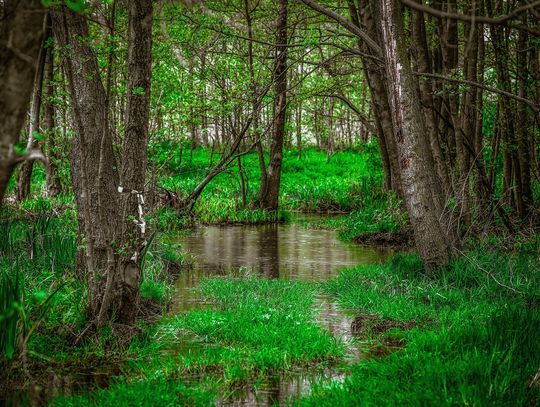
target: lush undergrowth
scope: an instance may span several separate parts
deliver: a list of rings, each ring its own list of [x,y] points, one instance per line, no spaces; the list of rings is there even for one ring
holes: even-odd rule
[[[540,383],[530,383],[540,364],[540,270],[538,237],[502,235],[468,239],[463,254],[437,275],[427,276],[415,255],[396,255],[386,264],[356,267],[343,271],[337,279],[321,284],[260,279],[247,275],[206,280],[200,289],[206,305],[180,314],[155,319],[153,324],[140,320],[128,349],[108,325],[97,337],[77,342],[76,337],[86,325],[85,310],[86,291],[83,279],[76,275],[76,214],[71,196],[62,196],[53,200],[36,197],[0,212],[0,350],[5,356],[0,362],[4,378],[14,374],[15,387],[25,385],[19,358],[9,358],[25,353],[32,376],[51,368],[70,374],[81,367],[104,368],[112,378],[107,387],[54,398],[54,405],[210,405],[256,387],[275,376],[301,369],[321,368],[346,363],[344,345],[315,323],[314,296],[323,293],[355,315],[356,342],[366,358],[347,367],[350,373],[343,382],[314,384],[304,397],[290,402],[307,405],[533,405],[540,400]],[[325,153],[312,150],[285,153],[280,220],[290,220],[292,211],[349,213],[301,221],[308,227],[335,228],[346,241],[368,233],[396,232],[407,226],[407,218],[397,198],[381,193],[381,172],[373,162],[372,145],[357,152],[336,152],[327,163]],[[144,259],[141,293],[145,302],[166,307],[173,299],[175,275],[189,265],[189,258],[175,242],[175,234],[195,223],[261,223],[274,216],[241,203],[238,167],[233,167],[210,183],[195,207],[195,218],[180,217],[173,209],[161,209],[150,216],[149,223],[161,231],[151,242]],[[158,181],[182,197],[200,181],[209,167],[210,151],[197,148],[190,159],[188,150],[179,158],[160,163],[167,174]],[[248,203],[255,199],[260,179],[256,154],[247,154],[242,160]]]
[[[377,146],[373,144],[364,146],[355,151],[337,151],[327,162],[326,153],[313,149],[305,149],[300,155],[294,149],[284,152],[280,206],[285,210],[309,212],[347,212],[365,207],[382,198],[382,171],[377,155]],[[217,176],[206,188],[195,207],[195,213],[202,223],[219,223],[228,221],[254,223],[267,221],[270,214],[263,211],[249,210],[243,203],[239,167],[236,163],[226,171]],[[190,154],[190,150],[186,148],[173,159],[157,156],[158,163],[165,168],[168,174],[159,180],[160,185],[182,197],[191,192],[204,177],[209,168],[219,160],[219,155],[205,148],[197,148]],[[260,169],[257,154],[253,152],[242,157],[242,173],[244,180],[247,206],[256,200],[260,184]],[[168,151],[164,145],[164,151]]]
[[[344,310],[355,315],[357,345],[365,357],[349,366],[351,373],[343,382],[314,384],[303,398],[290,402],[302,405],[533,405],[540,394],[538,384],[529,385],[540,364],[540,312],[540,268],[535,252],[488,252],[483,250],[470,252],[436,275],[425,275],[418,257],[411,255],[397,255],[386,264],[356,267],[343,270],[339,277],[326,283],[312,284],[261,279],[250,277],[229,279],[217,278],[205,281],[200,289],[207,306],[162,320],[131,345],[130,368],[108,388],[80,396],[56,399],[55,405],[169,405],[173,404],[212,405],[220,398],[234,396],[239,389],[250,389],[279,372],[343,362],[344,346],[315,323],[313,305],[315,294],[321,292],[335,299]],[[147,393],[151,388],[160,395],[150,398]]]
[[[76,228],[74,212],[68,210],[58,216],[33,213],[21,220],[5,219],[0,222],[0,366],[4,368],[1,374],[2,382],[16,381],[16,388],[25,384],[21,380],[21,355],[26,355],[31,375],[36,375],[39,382],[43,364],[56,368],[63,369],[74,361],[81,363],[105,363],[112,354],[119,355],[123,353],[121,342],[116,340],[109,327],[105,327],[99,341],[81,341],[77,346],[73,346],[77,336],[86,325],[86,285],[83,277],[76,274]],[[173,276],[170,269],[178,269],[189,261],[185,253],[168,236],[161,236],[152,241],[150,248],[145,257],[141,287],[142,298],[164,306],[171,298]],[[2,383],[0,390],[6,391]]]

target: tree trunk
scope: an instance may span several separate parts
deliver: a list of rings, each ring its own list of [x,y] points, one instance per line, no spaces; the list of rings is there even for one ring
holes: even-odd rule
[[[3,4],[3,19],[0,25],[1,34],[0,39],[0,91],[0,206],[3,200],[11,175],[17,163],[22,161],[26,158],[17,153],[15,147],[19,140],[20,131],[23,126],[33,87],[37,61],[43,41],[45,10],[40,0],[28,0],[23,2],[18,0],[5,0]]]
[[[260,207],[266,209],[274,211],[278,210],[281,175],[284,135],[285,137],[286,107],[287,77],[287,6],[288,0],[279,0],[279,13],[277,25],[278,32],[276,40],[276,55],[274,73],[275,91],[274,110],[274,114],[272,130],[272,140],[270,150],[270,160],[268,166],[266,177],[266,181],[262,185],[260,196]]]
[[[366,79],[370,90],[373,109],[376,124],[379,147],[383,164],[385,189],[394,191],[398,196],[402,196],[397,150],[393,134],[392,120],[387,91],[387,80],[385,76],[384,69],[372,59],[368,57],[362,57],[362,61],[365,71]],[[374,17],[372,8],[369,4],[369,0],[363,0],[358,8],[353,0],[348,0],[349,9],[352,21],[355,25],[360,26],[361,20],[367,32],[371,38],[378,38],[380,37]],[[363,42],[359,42],[359,46],[362,51],[367,54],[373,54],[372,50],[366,46]]]
[[[527,106],[520,102],[517,106],[516,120],[519,125],[517,127],[517,137],[518,157],[520,173],[515,175],[521,180],[518,184],[522,185],[519,192],[521,195],[520,203],[518,210],[521,217],[524,218],[529,214],[533,204],[533,200],[531,184],[531,160],[529,135],[531,122],[530,124]],[[528,70],[527,69],[528,64],[529,42],[528,35],[525,31],[521,30],[518,35],[517,51],[517,71],[518,95],[523,98],[527,97]]]
[[[421,80],[419,83],[419,90],[422,108],[426,125],[426,131],[428,132],[431,151],[434,159],[438,177],[436,187],[440,190],[436,192],[448,197],[450,189],[450,181],[447,167],[443,155],[438,134],[438,128],[436,122],[436,115],[434,107],[433,88],[431,81]],[[412,11],[412,36],[414,47],[414,53],[418,72],[424,72],[428,73],[432,72],[432,66],[426,33],[424,15],[422,12]]]
[[[499,108],[498,123],[501,133],[501,148],[503,152],[503,197],[506,202],[515,208],[515,195],[512,191],[514,187],[514,176],[516,172],[513,147],[515,140],[515,124],[514,115],[515,111],[513,102],[499,95]],[[508,47],[508,39],[503,26],[496,25],[490,25],[490,29],[491,39],[493,46],[498,85],[499,89],[509,92],[512,91],[509,66],[508,65],[510,58]],[[486,7],[489,15],[494,15],[501,10],[494,10],[491,1],[486,1]]]
[[[35,138],[35,133],[39,133],[40,125],[40,116],[42,101],[42,92],[43,88],[44,72],[47,56],[51,50],[45,48],[45,43],[44,41],[39,51],[36,73],[34,80],[34,88],[31,102],[28,132],[28,137],[26,149],[28,152],[39,147],[39,138]],[[34,164],[34,160],[28,160],[22,163],[15,192],[16,200],[20,202],[27,198],[30,194],[32,173]],[[48,36],[48,27],[44,36],[46,41]]]
[[[86,243],[84,273],[89,283],[89,317],[97,320],[103,301],[106,283],[115,272],[115,250],[113,246],[120,223],[119,209],[118,184],[118,176],[106,108],[106,93],[102,83],[95,53],[88,43],[87,39],[89,35],[87,23],[83,16],[70,10],[66,6],[52,13],[54,34],[62,57],[62,61],[69,84],[69,93],[71,98],[73,119],[76,136],[73,143],[72,158],[72,183],[78,210],[79,232]]]
[[[61,190],[61,184],[57,174],[57,164],[58,160],[57,153],[55,125],[55,108],[53,100],[54,94],[54,57],[52,46],[48,48],[47,58],[45,66],[44,78],[43,107],[43,126],[45,133],[47,151],[46,182],[46,196],[51,197],[55,197]]]
[[[145,228],[142,210],[144,181],[146,169],[150,84],[152,6],[150,0],[136,0],[129,2],[128,89],[122,169],[118,173],[106,106],[106,92],[101,81],[96,55],[88,43],[88,26],[84,17],[64,7],[53,13],[53,28],[60,50],[70,54],[62,59],[69,82],[69,91],[72,101],[73,119],[77,135],[74,142],[72,169],[73,186],[79,214],[79,231],[86,242],[86,270],[90,291],[89,315],[98,327],[112,319],[124,323],[131,323],[137,310],[140,275],[140,254],[144,241]]]
[[[441,215],[430,191],[431,185],[430,175],[436,170],[426,157],[430,152],[424,138],[426,133],[419,99],[415,90],[413,74],[409,64],[407,47],[404,40],[403,17],[398,0],[376,0],[378,16],[375,21],[381,21],[381,31],[385,46],[384,55],[388,80],[388,97],[391,107],[395,137],[399,160],[403,193],[413,230],[417,249],[423,261],[426,270],[431,271],[449,263],[450,246],[440,221]]]
[[[122,226],[120,239],[123,251],[120,256],[117,274],[120,275],[112,303],[120,304],[119,317],[121,321],[132,322],[135,316],[139,294],[141,262],[140,252],[146,243],[147,236],[143,210],[144,202],[143,198],[147,165],[147,154],[150,108],[150,99],[152,56],[152,34],[153,12],[151,0],[133,0],[128,3],[128,18],[129,22],[128,33],[128,95],[120,182],[124,192],[121,196],[122,208],[121,216]]]

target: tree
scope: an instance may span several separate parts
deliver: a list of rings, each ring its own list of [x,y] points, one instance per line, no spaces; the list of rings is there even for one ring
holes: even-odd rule
[[[439,204],[435,202],[431,191],[432,179],[435,169],[432,165],[433,161],[428,158],[431,154],[426,139],[426,130],[413,75],[410,66],[407,47],[404,41],[403,17],[398,0],[375,0],[373,4],[384,42],[384,58],[388,80],[388,97],[391,107],[395,138],[399,159],[403,196],[413,229],[416,246],[427,270],[431,271],[448,263],[452,247],[449,242],[444,227],[441,223],[442,215]]]
[[[34,86],[30,109],[29,120],[28,137],[26,149],[28,151],[35,150],[38,146],[41,138],[40,131],[40,116],[43,97],[42,98],[44,75],[46,60],[51,58],[51,49],[46,47],[47,38],[49,35],[49,23],[47,27],[45,34],[45,40],[40,49],[37,63],[37,67],[34,82]],[[25,199],[30,195],[31,180],[34,163],[34,160],[27,160],[21,165],[16,190],[16,200],[20,202]]]
[[[88,41],[89,33],[86,17],[64,7],[53,12],[53,28],[57,42],[63,55],[63,64],[68,78],[74,123],[77,135],[74,142],[72,160],[72,181],[78,209],[79,232],[86,243],[84,273],[88,280],[90,289],[89,315],[98,327],[111,319],[130,324],[136,314],[139,294],[141,252],[146,231],[142,208],[146,166],[150,87],[152,15],[152,2],[147,0],[129,1],[128,64],[129,74],[124,144],[120,171],[113,150],[106,91],[102,83],[96,55]]]
[[[22,2],[17,0],[5,0],[1,10],[3,18],[0,24],[1,35],[0,40],[0,91],[0,205],[3,200],[9,180],[16,165],[25,160],[36,158],[36,155],[28,154],[24,155],[17,151],[17,145],[33,87],[36,68],[43,36],[46,11],[39,0],[30,0]]]
[[[260,207],[274,211],[278,209],[283,153],[283,147],[285,135],[285,126],[287,114],[287,52],[288,48],[287,25],[287,12],[288,0],[279,0],[279,13],[277,22],[276,53],[273,76],[275,85],[274,114],[272,129],[272,140],[270,150],[270,160],[267,168],[263,176],[260,193]]]

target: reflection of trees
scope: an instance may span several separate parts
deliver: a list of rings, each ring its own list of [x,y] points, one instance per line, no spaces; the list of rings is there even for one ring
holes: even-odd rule
[[[266,225],[240,227],[236,226],[221,227],[209,226],[182,240],[182,246],[196,258],[195,267],[204,270],[208,276],[226,275],[242,266],[255,271],[268,278],[278,278],[308,280],[323,280],[331,278],[337,274],[340,268],[356,264],[372,263],[388,255],[375,250],[345,245],[337,240],[335,233],[321,230],[308,230],[297,225],[281,225],[272,224]]]
[[[260,226],[257,231],[259,244],[258,247],[258,263],[261,275],[270,278],[279,278],[279,249],[278,228],[278,224],[269,224]]]
[[[268,383],[269,387],[267,402],[268,407],[269,406],[282,405],[283,401],[281,395],[281,376],[276,376],[270,378]]]

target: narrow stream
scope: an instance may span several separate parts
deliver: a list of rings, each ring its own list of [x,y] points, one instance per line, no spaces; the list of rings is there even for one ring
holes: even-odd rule
[[[382,262],[392,254],[388,251],[344,243],[338,239],[335,231],[307,228],[298,223],[289,224],[244,226],[207,226],[196,229],[193,233],[179,238],[179,242],[190,255],[194,262],[192,269],[181,274],[175,285],[177,290],[172,307],[172,313],[181,313],[203,305],[203,300],[196,289],[203,278],[236,274],[241,267],[245,272],[268,278],[322,282],[336,277],[341,268],[361,264],[372,264]],[[269,378],[255,390],[249,389],[227,396],[219,401],[219,405],[238,406],[266,406],[286,404],[288,400],[308,393],[313,383],[327,383],[331,381],[342,381],[345,375],[343,371],[332,369],[326,369],[322,371],[315,370],[303,371]],[[341,339],[347,346],[350,360],[360,358],[357,347],[353,344],[350,329],[352,316],[346,314],[328,297],[321,295],[316,298],[317,322],[335,336]]]

